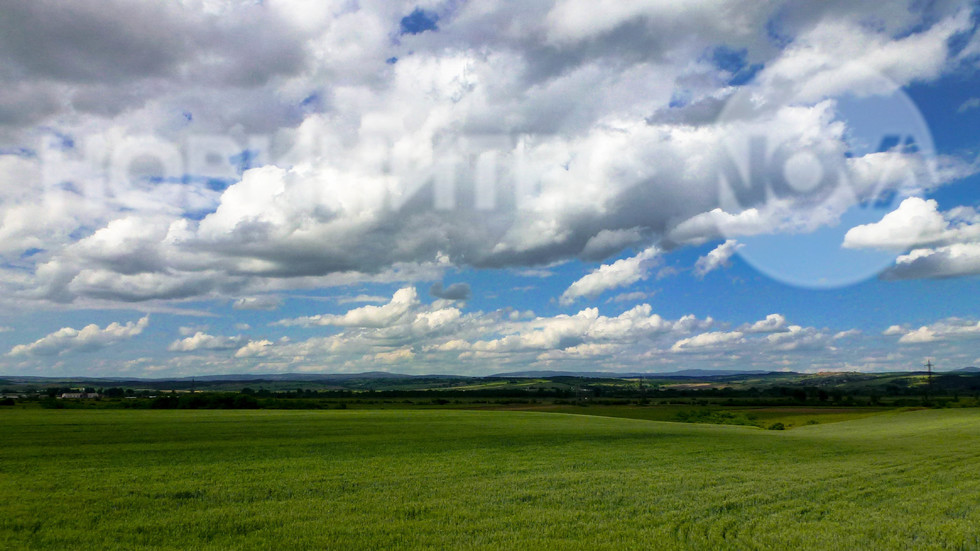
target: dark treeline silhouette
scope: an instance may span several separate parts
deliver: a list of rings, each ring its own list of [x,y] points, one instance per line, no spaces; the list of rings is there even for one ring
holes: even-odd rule
[[[701,404],[777,406],[782,405],[832,406],[924,406],[948,404],[980,405],[980,373],[937,373],[928,384],[920,375],[833,374],[816,376],[778,374],[663,380],[626,379],[556,376],[530,379],[518,377],[494,378],[393,378],[358,379],[350,383],[357,388],[316,388],[314,382],[294,383],[305,388],[283,389],[283,381],[220,381],[225,388],[187,388],[151,389],[119,385],[106,387],[80,386],[21,386],[0,388],[0,407],[25,402],[41,402],[42,407],[59,408],[92,407],[160,409],[329,409],[375,405],[428,406],[498,404],[614,405]],[[388,388],[362,388],[369,383]],[[97,396],[76,396],[83,391]]]

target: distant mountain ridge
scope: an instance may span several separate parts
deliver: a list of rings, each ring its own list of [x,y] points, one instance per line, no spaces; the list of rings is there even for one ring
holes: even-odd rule
[[[671,372],[629,372],[625,373],[605,372],[550,371],[546,370],[532,371],[507,372],[476,376],[444,374],[425,374],[417,375],[377,371],[354,373],[301,373],[229,374],[155,378],[127,377],[84,377],[62,376],[45,377],[41,376],[0,375],[4,379],[23,381],[42,381],[63,380],[99,382],[120,381],[192,381],[209,382],[232,381],[312,381],[366,379],[461,378],[466,379],[493,378],[579,377],[590,378],[645,378],[668,377],[719,377],[741,375],[763,375],[771,373],[784,373],[791,376],[792,372],[775,372],[759,370],[714,370],[690,369]]]
[[[398,379],[420,377],[440,377],[453,378],[458,377],[467,378],[463,376],[449,375],[410,375],[377,371],[358,373],[309,373],[247,374],[203,375],[198,376],[153,378],[127,377],[83,377],[61,376],[52,377],[30,376],[2,376],[5,380],[34,381],[69,380],[82,382],[87,381],[95,382],[102,381],[143,381],[150,382],[173,381],[192,381],[209,382],[232,381],[311,381],[334,380],[367,379]]]
[[[772,373],[784,373],[790,376],[794,372],[779,372],[760,370],[716,370],[688,369],[671,372],[629,372],[625,373],[609,372],[589,372],[555,371],[542,370],[538,371],[524,371],[500,373],[487,376],[501,378],[511,377],[520,378],[549,377],[559,377],[563,376],[574,377],[601,378],[670,378],[674,377],[685,378],[700,378],[723,377],[742,375],[766,375]]]
[[[63,381],[98,384],[182,382],[196,382],[207,383],[261,381],[277,382],[304,381],[314,382],[366,380],[427,379],[477,379],[574,377],[585,378],[636,378],[721,379],[746,376],[800,376],[809,374],[800,372],[753,370],[722,370],[687,369],[670,372],[630,372],[535,370],[495,373],[487,375],[424,374],[416,375],[378,371],[355,373],[297,373],[229,374],[155,378],[127,377],[97,377],[0,375],[0,384],[18,382],[25,383],[36,382],[41,383]],[[936,374],[980,374],[980,367],[969,366],[947,371],[935,371]],[[926,373],[917,371],[900,373],[913,374]]]
[[[970,366],[968,367],[961,368],[946,372],[949,373],[980,373],[980,367],[974,366]]]

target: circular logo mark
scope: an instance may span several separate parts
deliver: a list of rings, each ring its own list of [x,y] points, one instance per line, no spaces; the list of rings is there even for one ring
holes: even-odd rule
[[[843,248],[844,238],[849,228],[878,222],[907,198],[929,188],[935,182],[933,141],[925,120],[908,96],[888,78],[867,71],[862,94],[848,93],[832,97],[810,97],[807,86],[752,84],[742,87],[728,100],[717,121],[725,136],[722,151],[719,197],[721,208],[737,221],[719,228],[725,236],[740,239],[740,256],[763,274],[784,283],[809,288],[831,288],[855,284],[878,274],[894,262],[895,251]]]

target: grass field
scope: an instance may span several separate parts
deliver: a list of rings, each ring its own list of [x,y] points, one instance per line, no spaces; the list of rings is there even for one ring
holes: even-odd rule
[[[704,425],[594,416],[494,411],[198,411],[38,410],[0,412],[0,549],[264,548],[331,549],[451,548],[474,549],[588,549],[755,548],[778,549],[980,549],[980,410],[968,409],[886,413],[855,420],[771,432],[750,427]]]
[[[634,406],[583,406],[546,404],[538,405],[485,406],[481,409],[513,411],[530,411],[628,418],[655,421],[674,421],[703,422],[715,424],[735,424],[764,427],[779,423],[786,428],[858,419],[896,410],[895,408],[848,407],[723,406],[719,405],[705,406],[678,405]]]

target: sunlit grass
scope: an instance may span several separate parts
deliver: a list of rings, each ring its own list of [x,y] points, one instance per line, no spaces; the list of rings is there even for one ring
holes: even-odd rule
[[[665,423],[620,418],[516,412],[430,411],[83,411],[17,410],[0,414],[4,441],[0,453],[0,548],[316,548],[349,549],[434,548],[508,549],[557,548],[653,549],[739,547],[837,549],[971,549],[980,547],[980,411],[964,409],[889,413],[847,422],[770,432],[749,427]]]
[[[735,406],[719,405],[703,406],[689,405],[615,406],[601,405],[597,406],[536,404],[527,405],[520,404],[507,406],[491,405],[483,406],[484,409],[499,409],[614,417],[660,421],[677,421],[722,424],[736,424],[767,427],[780,422],[786,429],[816,424],[831,423],[859,419],[897,410],[893,408],[847,407],[755,406]]]

